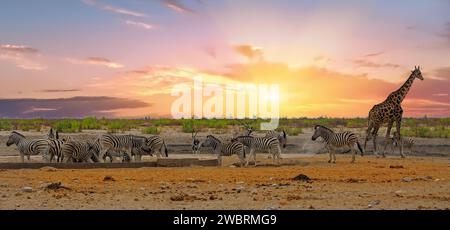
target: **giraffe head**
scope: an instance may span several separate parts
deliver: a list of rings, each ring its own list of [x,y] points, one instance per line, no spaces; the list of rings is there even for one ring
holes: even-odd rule
[[[416,79],[417,78],[421,80],[425,80],[424,79],[422,75],[420,70],[420,66],[417,67],[416,66],[412,72],[412,77],[413,75]]]

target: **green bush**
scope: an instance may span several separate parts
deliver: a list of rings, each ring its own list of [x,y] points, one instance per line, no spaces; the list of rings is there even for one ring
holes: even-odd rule
[[[108,123],[107,128],[109,133],[110,132],[116,132],[120,131],[125,132],[123,131],[128,130],[126,121],[124,120],[115,120],[113,121]]]
[[[143,129],[142,132],[144,134],[151,134],[155,135],[160,133],[160,129],[159,129],[156,127],[147,127]]]
[[[81,122],[82,129],[101,129],[101,127],[102,127],[100,123],[97,119],[96,117],[85,117]]]
[[[60,120],[55,123],[54,126],[56,130],[56,131],[64,133],[72,133],[81,132],[82,130],[82,126],[80,121],[79,120],[69,119],[63,119],[65,120]]]

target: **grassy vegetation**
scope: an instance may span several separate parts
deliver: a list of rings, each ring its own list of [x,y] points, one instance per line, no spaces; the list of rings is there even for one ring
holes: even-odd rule
[[[135,129],[147,134],[159,134],[164,127],[181,127],[182,132],[189,133],[195,130],[213,129],[217,131],[232,127],[240,126],[244,123],[251,126],[258,131],[261,123],[267,120],[259,119],[229,120],[227,119],[182,119],[178,120],[170,119],[152,119],[148,120],[142,119],[110,119],[91,117],[87,117],[83,119],[53,119],[49,120],[43,119],[0,119],[0,130],[7,131],[15,130],[28,131],[40,131],[44,128],[52,127],[62,133],[73,133],[91,129],[102,129],[111,132],[123,132]],[[367,126],[367,118],[353,118],[349,119],[339,118],[281,118],[279,130],[285,130],[290,135],[297,135],[303,132],[304,128],[310,128],[317,124],[323,125],[332,128],[356,128],[365,129]],[[404,118],[402,124],[402,134],[405,136],[435,138],[450,138],[450,118],[424,118]]]

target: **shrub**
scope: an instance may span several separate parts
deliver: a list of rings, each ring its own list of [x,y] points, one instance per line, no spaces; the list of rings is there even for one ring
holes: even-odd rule
[[[160,133],[160,129],[159,129],[156,127],[147,127],[143,129],[142,132],[144,134],[151,134],[155,135]]]

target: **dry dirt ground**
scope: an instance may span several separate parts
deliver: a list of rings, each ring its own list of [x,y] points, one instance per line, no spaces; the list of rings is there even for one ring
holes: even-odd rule
[[[327,164],[327,155],[322,154],[283,159],[282,166],[265,166],[242,168],[229,167],[238,157],[225,157],[223,167],[150,168],[130,169],[107,169],[65,170],[52,168],[11,170],[0,170],[0,209],[175,209],[179,210],[188,209],[326,209],[450,209],[450,170],[448,157],[409,157],[403,160],[396,156],[381,159],[370,156],[358,157],[356,164],[351,164],[349,155],[338,155],[337,164]],[[311,180],[292,180],[299,174],[305,174]],[[48,184],[60,182],[64,188],[47,188]],[[270,163],[262,154],[257,157],[261,164]]]

